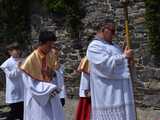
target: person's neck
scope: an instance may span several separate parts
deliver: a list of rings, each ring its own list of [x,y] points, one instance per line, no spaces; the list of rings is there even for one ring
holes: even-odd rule
[[[113,45],[112,41],[106,38],[103,38],[105,37],[101,34],[99,33],[98,32],[96,36],[100,38],[102,40],[103,40],[109,44]]]
[[[41,54],[45,55],[49,52],[46,51],[44,51],[46,50],[41,47],[38,48],[38,49],[40,53],[43,53]]]
[[[105,41],[104,37],[101,33],[97,33],[96,36],[97,38],[103,41]]]

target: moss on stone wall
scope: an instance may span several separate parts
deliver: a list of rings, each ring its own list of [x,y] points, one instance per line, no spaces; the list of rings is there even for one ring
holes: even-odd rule
[[[159,25],[160,19],[160,1],[158,0],[145,0],[146,10],[145,16],[146,20],[146,25],[149,31],[148,36],[149,34],[149,48],[151,53],[154,57],[153,61],[155,65],[160,66],[160,23]]]

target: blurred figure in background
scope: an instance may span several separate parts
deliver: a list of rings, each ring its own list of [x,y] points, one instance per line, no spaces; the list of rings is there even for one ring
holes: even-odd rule
[[[6,103],[10,105],[9,106],[11,109],[7,118],[7,120],[14,120],[18,119],[23,120],[23,89],[22,74],[18,67],[19,65],[23,60],[20,56],[21,55],[21,51],[20,46],[17,42],[15,42],[8,45],[7,50],[10,56],[0,67],[5,73],[6,79]]]

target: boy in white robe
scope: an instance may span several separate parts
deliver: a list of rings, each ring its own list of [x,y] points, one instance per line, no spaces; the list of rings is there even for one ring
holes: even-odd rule
[[[52,75],[56,73],[55,72],[59,67],[57,55],[57,51],[52,49],[54,44],[55,39],[56,41],[56,37],[52,32],[46,31],[44,31],[40,33],[39,39],[39,43],[38,48],[33,51],[27,58],[20,68],[23,72],[24,92],[24,120],[64,120],[64,114],[63,110],[58,94],[61,90],[61,84],[55,84],[55,80],[57,80]]]
[[[24,59],[20,58],[20,48],[17,42],[14,43],[10,44],[7,48],[10,55],[10,59],[9,57],[0,67],[5,73],[6,79],[6,103],[10,105],[9,106],[11,109],[8,115],[7,120],[13,120],[18,119],[23,120],[23,86],[21,72],[18,68],[18,64]]]
[[[112,39],[115,33],[115,29],[114,24],[112,21],[103,21],[98,27],[98,31],[95,37],[91,43],[90,44],[87,50],[87,57],[89,61],[90,65],[90,85],[91,89],[92,107],[92,114],[91,119],[94,120],[136,120],[134,101],[132,85],[128,65],[128,59],[132,58],[133,53],[131,49],[125,49],[123,53],[120,47],[112,42]]]

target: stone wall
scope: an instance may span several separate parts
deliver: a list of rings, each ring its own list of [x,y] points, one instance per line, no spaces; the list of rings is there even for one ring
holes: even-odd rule
[[[82,4],[82,8],[84,9],[85,13],[85,17],[81,19],[82,24],[81,29],[79,32],[79,36],[75,39],[71,38],[71,34],[65,26],[64,23],[65,19],[64,16],[58,13],[49,13],[46,8],[39,3],[39,0],[33,0],[31,6],[31,37],[32,43],[36,43],[38,39],[39,32],[44,29],[52,31],[55,31],[57,38],[58,38],[57,45],[61,50],[61,54],[60,58],[65,67],[65,82],[67,89],[68,95],[71,97],[78,95],[79,81],[80,74],[76,70],[80,60],[85,54],[86,49],[94,33],[95,33],[94,28],[98,22],[107,17],[113,18],[115,19],[117,32],[116,33],[115,42],[123,43],[124,25],[124,21],[123,8],[119,1],[120,0],[81,0]],[[138,106],[145,107],[154,106],[158,107],[160,98],[158,97],[160,88],[159,85],[160,74],[160,69],[151,67],[150,56],[147,47],[147,31],[144,26],[145,18],[144,20],[145,8],[143,0],[135,0],[130,4],[129,8],[129,26],[131,34],[132,42],[135,53],[135,58],[136,74],[137,78],[135,82],[135,94]]]
[[[65,67],[65,78],[66,86],[70,89],[67,91],[74,91],[73,95],[78,93],[79,79],[80,74],[76,72],[77,67],[80,60],[85,54],[86,49],[88,45],[91,40],[92,35],[95,33],[94,28],[97,24],[99,20],[100,21],[106,18],[106,17],[110,18],[114,18],[116,23],[117,32],[115,40],[117,42],[123,43],[124,23],[123,7],[122,6],[119,1],[120,0],[83,0],[81,1],[82,6],[81,6],[85,11],[85,17],[81,20],[82,24],[81,28],[83,28],[79,31],[79,35],[76,40],[72,39],[71,35],[68,31],[68,30],[64,25],[64,17],[58,14],[48,13],[46,9],[39,4],[38,0],[34,0],[32,4],[31,10],[32,14],[31,19],[31,24],[32,32],[31,34],[33,42],[36,42],[40,30],[45,30],[43,29],[54,31],[56,31],[56,36],[57,34],[58,40],[57,44],[61,49],[61,58],[64,63]],[[129,6],[129,18],[132,41],[135,52],[135,56],[137,63],[137,64],[141,64],[143,65],[148,63],[147,57],[144,55],[148,55],[146,49],[147,41],[146,30],[144,27],[144,17],[145,9],[144,2],[141,0],[136,0],[136,2],[132,2],[134,3]],[[140,71],[143,71],[144,67],[143,69]],[[141,84],[138,86],[142,86]],[[78,43],[77,41],[78,38]]]

